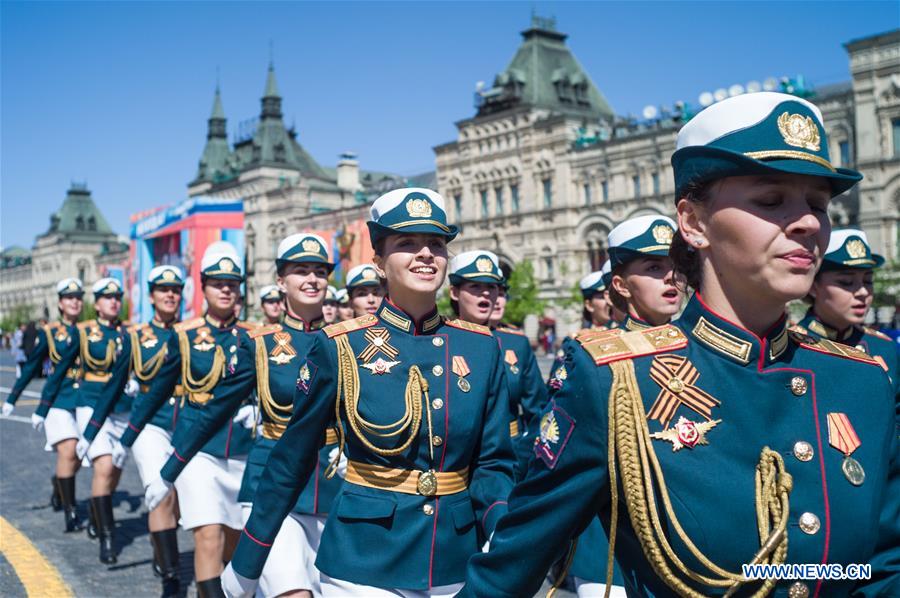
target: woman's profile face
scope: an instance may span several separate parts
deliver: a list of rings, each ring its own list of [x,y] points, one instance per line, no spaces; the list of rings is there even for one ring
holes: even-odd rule
[[[704,270],[704,276],[714,275],[717,284],[728,293],[782,302],[804,297],[809,291],[827,245],[831,228],[827,212],[832,190],[826,180],[819,177],[789,174],[728,177],[713,183],[708,199],[699,206],[695,220],[681,229],[690,245],[697,247],[713,268]],[[691,243],[700,238],[701,245]],[[704,279],[703,286],[711,282]]]
[[[814,310],[817,316],[830,326],[842,330],[852,325],[860,325],[864,323],[866,314],[871,306],[874,299],[873,274],[872,270],[852,269],[845,269],[822,272],[817,276],[810,292],[814,297]]]

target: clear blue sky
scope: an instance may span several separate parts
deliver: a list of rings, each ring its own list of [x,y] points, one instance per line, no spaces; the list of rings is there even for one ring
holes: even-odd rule
[[[540,15],[555,16],[573,51],[616,112],[639,114],[645,105],[695,100],[700,92],[773,76],[804,74],[815,85],[850,79],[843,42],[898,27],[898,2],[430,2],[426,3],[176,2],[3,2],[0,6],[0,77],[0,244],[31,246],[34,236],[47,230],[49,214],[60,206],[71,180],[85,181],[116,232],[127,234],[130,213],[184,198],[204,144],[218,66],[230,137],[240,121],[258,115],[271,42],[286,121],[296,123],[301,144],[323,165],[334,165],[340,151],[357,151],[363,168],[411,174],[434,169],[432,146],[455,139],[454,121],[473,115],[472,95],[476,81],[490,81],[512,58],[534,7]]]

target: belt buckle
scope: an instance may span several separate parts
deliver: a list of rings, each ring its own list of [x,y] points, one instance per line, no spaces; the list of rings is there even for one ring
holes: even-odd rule
[[[429,470],[420,473],[417,482],[417,492],[421,495],[428,497],[434,496],[436,493],[438,484],[436,475],[434,470]]]

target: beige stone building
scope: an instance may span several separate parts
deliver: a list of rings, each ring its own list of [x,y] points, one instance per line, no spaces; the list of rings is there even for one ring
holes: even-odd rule
[[[543,298],[552,300],[570,297],[572,287],[582,275],[599,268],[606,259],[606,235],[616,224],[635,216],[654,213],[674,215],[674,184],[670,161],[679,127],[691,116],[689,107],[679,106],[642,121],[617,116],[573,55],[552,20],[534,18],[509,66],[497,75],[491,88],[480,90],[476,116],[457,121],[457,139],[435,147],[438,190],[449,200],[451,217],[464,229],[457,244],[458,251],[480,248],[496,251],[506,269],[525,259],[533,262]],[[897,223],[900,194],[900,31],[847,43],[853,81],[818,89],[811,99],[822,108],[834,163],[861,169],[866,177],[863,185],[833,201],[832,216],[837,225],[863,225],[877,249],[894,259],[898,258]],[[558,313],[563,334],[577,326],[575,311]]]

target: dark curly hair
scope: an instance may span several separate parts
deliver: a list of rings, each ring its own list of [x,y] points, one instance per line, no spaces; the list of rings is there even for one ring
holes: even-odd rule
[[[669,255],[673,262],[676,278],[682,280],[690,287],[694,289],[699,289],[702,279],[702,268],[699,255],[694,248],[690,246],[680,232],[674,236],[670,247]],[[712,193],[712,187],[715,181],[699,183],[690,183],[686,188],[682,197],[693,203],[700,204],[707,203]]]

